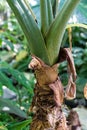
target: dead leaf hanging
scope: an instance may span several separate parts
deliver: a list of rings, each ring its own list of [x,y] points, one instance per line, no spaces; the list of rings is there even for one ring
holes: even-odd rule
[[[75,67],[74,62],[70,48],[61,48],[60,51],[59,58],[59,62],[61,62],[67,60],[68,64],[68,65],[67,69],[68,67],[69,78],[67,86],[65,93],[65,98],[69,100],[71,100],[75,98],[76,96],[76,87],[75,83],[76,77],[76,71]]]
[[[74,82],[72,81],[72,77],[70,76],[67,87],[65,93],[65,98],[69,100],[71,100],[75,98],[76,96],[76,86]]]
[[[69,72],[70,73],[72,73],[72,77],[75,82],[76,78],[76,74],[77,76],[76,71],[73,58],[72,55],[70,48],[61,48],[60,51],[59,56],[59,60],[57,61],[62,62],[66,60],[67,60],[69,69],[70,69]]]
[[[57,70],[57,68],[58,64],[57,64],[52,67],[51,67],[47,65],[40,59],[35,56],[32,56],[32,59],[29,65],[29,68],[34,69],[36,78],[38,83],[40,86],[45,85],[47,85],[54,82],[56,80],[57,80],[58,75]]]

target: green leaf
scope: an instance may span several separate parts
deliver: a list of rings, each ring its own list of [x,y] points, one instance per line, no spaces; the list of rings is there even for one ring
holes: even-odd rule
[[[33,95],[33,89],[30,81],[26,79],[26,78],[22,72],[20,72],[17,70],[11,68],[7,68],[7,71],[11,74],[12,74],[14,78],[18,81],[18,83],[22,85],[26,88],[27,88],[27,89],[31,95],[32,93]]]
[[[9,41],[5,39],[2,40],[10,47],[12,51],[14,51],[14,47],[12,43],[12,42]]]
[[[0,130],[9,130],[2,124],[4,123],[0,122]]]
[[[16,123],[13,124],[8,126],[8,129],[11,130],[21,130],[31,123],[32,121],[31,117],[30,119],[20,122]]]
[[[17,81],[18,83],[27,89],[30,94],[33,94],[33,89],[32,85],[34,85],[34,81],[33,83],[26,78],[23,73],[24,72],[17,71],[19,70],[14,69],[8,64],[5,63],[7,62],[1,62],[0,65],[0,74],[1,74],[0,78],[0,82],[4,85],[5,85],[10,89],[14,91],[16,91],[15,87],[13,86],[11,81],[10,80],[7,76],[6,74],[8,74],[8,73],[12,75]]]
[[[26,5],[23,1],[17,0],[7,0],[8,3],[12,9],[15,14],[16,17],[21,26],[26,37],[28,42],[27,46],[30,48],[31,53],[39,57],[48,64],[49,64],[49,61],[47,52],[44,40],[40,31],[36,23],[32,17]]]
[[[46,36],[46,42],[48,53],[49,58],[50,60],[50,64],[52,65],[57,62],[59,52],[61,44],[65,29],[67,23],[73,11],[79,2],[81,0],[74,0],[76,1],[72,0],[67,0],[64,5],[62,9],[61,9],[59,13],[56,17],[52,25],[51,27],[50,25],[50,28]]]
[[[4,73],[0,71],[0,82],[4,85],[8,87],[10,89],[16,92],[17,92],[11,81],[9,79]]]
[[[14,104],[12,101],[5,99],[4,99],[0,97],[0,111],[5,111],[3,112],[11,113],[23,118],[27,118],[27,117],[26,113],[16,106]]]

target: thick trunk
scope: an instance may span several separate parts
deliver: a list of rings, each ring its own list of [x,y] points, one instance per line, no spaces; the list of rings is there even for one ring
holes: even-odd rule
[[[79,120],[76,124],[73,121],[73,124],[71,122],[70,121],[68,126],[67,123],[66,118],[62,110],[62,106],[64,98],[64,90],[61,82],[58,75],[57,70],[58,64],[51,67],[47,65],[41,60],[38,58],[34,56],[30,64],[29,63],[29,68],[34,69],[35,74],[37,81],[34,92],[33,102],[32,103],[31,110],[32,110],[34,114],[32,124],[31,122],[30,130],[74,130],[74,129],[72,128],[76,128],[75,130],[77,130],[77,128],[77,127],[80,123],[78,124]],[[75,91],[75,85],[72,85],[74,79],[70,78],[69,83],[69,87],[67,87],[66,96],[67,94],[69,98],[74,97],[73,94]],[[72,126],[74,123],[74,127],[72,127]],[[70,60],[69,58],[69,61],[71,64]],[[73,117],[72,121],[74,119]],[[73,72],[72,70],[71,72]]]
[[[55,82],[49,85],[38,86],[40,85],[37,82],[35,89],[35,95],[33,99],[33,103],[32,104],[33,110],[35,113],[33,119],[33,121],[31,125],[30,130],[67,130],[66,119],[62,111],[61,105],[63,100],[63,99],[60,99],[60,97],[62,98],[63,96],[63,90],[62,86],[58,86],[60,85],[60,81],[58,78]],[[54,96],[54,92],[55,90],[55,95]],[[52,90],[53,88],[54,90]]]

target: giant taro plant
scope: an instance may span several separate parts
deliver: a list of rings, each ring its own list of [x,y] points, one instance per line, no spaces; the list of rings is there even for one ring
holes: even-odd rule
[[[32,59],[29,65],[29,68],[33,69],[36,77],[37,81],[34,92],[34,95],[32,103],[31,108],[34,114],[32,124],[31,122],[30,130],[70,130],[78,126],[80,129],[80,125],[79,121],[75,122],[74,123],[74,118],[73,116],[72,121],[68,117],[68,125],[66,119],[66,118],[62,111],[62,106],[64,98],[64,97],[68,99],[72,99],[75,97],[76,93],[76,86],[74,82],[76,78],[76,73],[73,60],[71,53],[71,50],[66,48],[61,48],[61,45],[63,37],[66,27],[68,21],[73,11],[77,5],[80,1],[81,0],[66,0],[60,10],[58,9],[59,5],[59,0],[40,0],[40,8],[41,20],[40,25],[39,27],[38,21],[29,4],[28,0],[7,0],[8,3],[12,9],[19,23],[20,24],[25,35],[27,40],[27,46],[32,55]],[[61,62],[67,59],[68,65],[69,78],[67,87],[65,91],[64,90],[63,86],[57,72],[59,65],[60,61]],[[73,112],[70,113],[73,114]]]

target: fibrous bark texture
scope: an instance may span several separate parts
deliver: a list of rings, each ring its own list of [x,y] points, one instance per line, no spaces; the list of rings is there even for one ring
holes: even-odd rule
[[[33,118],[33,121],[31,125],[31,130],[68,130],[65,128],[67,128],[66,124],[66,120],[61,108],[61,105],[63,101],[63,98],[64,94],[62,86],[59,84],[61,84],[59,79],[57,79],[54,83],[47,85],[40,86],[37,82],[35,89],[35,96],[34,96],[32,105],[35,112],[35,114]]]
[[[32,124],[31,122],[30,130],[73,130],[75,129],[71,129],[71,125],[72,124],[68,125],[67,124],[66,118],[62,110],[62,106],[65,94],[64,95],[64,91],[63,86],[59,77],[58,74],[57,70],[58,64],[55,65],[51,67],[47,65],[41,60],[35,56],[33,56],[32,59],[31,63],[29,64],[29,68],[34,69],[35,74],[37,81],[34,91],[34,95],[33,100],[31,107],[31,111],[32,110],[34,114]],[[69,85],[67,87],[66,94],[68,98],[73,97],[75,91],[75,87],[77,86],[74,85],[73,76],[75,80],[75,73],[72,71],[76,71],[75,70],[74,68],[69,71],[74,73],[71,75],[70,73]],[[69,58],[69,63],[74,67],[73,64],[71,62]]]

